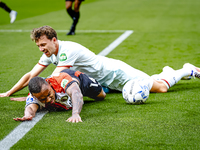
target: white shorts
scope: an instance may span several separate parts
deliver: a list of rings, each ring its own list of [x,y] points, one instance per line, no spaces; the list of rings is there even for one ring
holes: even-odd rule
[[[119,60],[115,60],[115,65],[113,66],[117,66],[114,70],[114,75],[112,76],[113,80],[108,86],[108,88],[116,90],[122,91],[123,87],[127,81],[132,80],[145,80],[147,88],[148,86],[150,91],[151,87],[152,89],[153,84],[153,80],[150,76],[143,72],[139,70],[134,68],[127,64]]]

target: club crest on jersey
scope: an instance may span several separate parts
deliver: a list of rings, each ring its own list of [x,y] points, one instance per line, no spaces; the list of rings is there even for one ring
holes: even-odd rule
[[[64,102],[68,100],[68,96],[67,95],[61,98],[61,102]]]
[[[67,60],[67,57],[65,53],[61,53],[63,54],[60,54],[60,58],[59,59],[60,61],[64,61]]]
[[[63,79],[61,83],[61,87],[64,88],[65,88],[65,87],[68,83],[69,81],[67,79]]]

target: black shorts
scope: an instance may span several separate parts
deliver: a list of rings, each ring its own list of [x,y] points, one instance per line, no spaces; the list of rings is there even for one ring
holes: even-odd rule
[[[70,69],[65,69],[62,71],[60,72],[64,72],[68,74],[72,77],[77,79],[78,80],[80,84],[79,86],[83,95],[83,96],[87,96],[91,98],[95,98],[96,97],[101,93],[102,87],[98,81],[91,77],[79,71],[75,71]]]
[[[98,81],[97,82],[94,78],[87,76],[89,75],[84,74],[80,74],[79,76],[80,82],[81,80],[80,88],[83,95],[83,96],[87,96],[91,98],[93,98],[97,97],[100,93],[102,89],[102,87]]]

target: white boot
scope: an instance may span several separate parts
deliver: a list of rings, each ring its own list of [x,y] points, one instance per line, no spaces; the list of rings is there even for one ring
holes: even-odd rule
[[[13,10],[10,12],[10,19],[11,17],[10,23],[13,23],[15,21],[17,14],[17,12]]]

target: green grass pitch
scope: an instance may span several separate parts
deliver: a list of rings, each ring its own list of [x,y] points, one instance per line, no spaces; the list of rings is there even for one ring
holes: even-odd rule
[[[200,81],[199,79],[194,79],[187,81],[180,81],[166,93],[152,93],[146,103],[142,105],[132,105],[126,104],[122,97],[121,93],[112,93],[108,94],[105,100],[100,102],[96,102],[84,97],[85,103],[81,113],[82,123],[74,124],[65,122],[66,119],[71,116],[71,111],[59,112],[51,112],[47,114],[19,141],[10,149],[14,150],[23,149],[43,150],[44,149],[92,149],[106,150],[117,149],[137,149],[141,150],[148,149],[152,150],[181,149],[196,150],[200,149]],[[163,67],[168,65],[176,69],[181,68],[185,62],[189,62],[200,67],[200,23],[199,19],[200,13],[200,0],[139,0],[85,0],[81,6],[81,16],[77,28],[77,32],[75,36],[66,36],[64,32],[59,32],[57,37],[61,40],[75,41],[85,46],[97,54],[105,48],[123,33],[104,33],[80,32],[87,30],[133,30],[134,32],[108,55],[108,57],[122,60],[130,65],[143,71],[150,75],[156,74],[161,72]],[[49,25],[58,30],[67,30],[70,28],[72,21],[65,10],[65,1],[43,0],[20,0],[16,1],[12,0],[3,0],[7,5],[18,12],[17,20],[12,24],[10,24],[9,14],[0,8],[0,93],[5,92],[11,88],[26,72],[30,71],[37,62],[42,54],[38,49],[34,42],[30,40],[30,32],[5,32],[5,30],[30,30],[45,25]],[[23,117],[25,102],[14,102],[7,98],[0,98],[0,141],[21,123],[19,122],[14,122],[13,117]],[[29,89],[25,88],[15,94],[11,97],[19,97],[27,95]],[[40,75],[45,77],[51,74],[55,67],[51,65]]]

